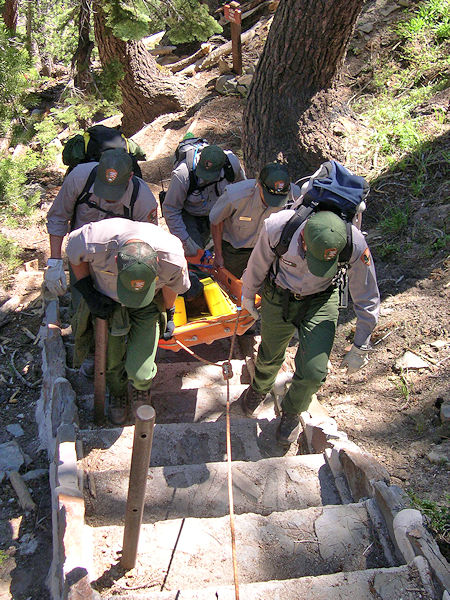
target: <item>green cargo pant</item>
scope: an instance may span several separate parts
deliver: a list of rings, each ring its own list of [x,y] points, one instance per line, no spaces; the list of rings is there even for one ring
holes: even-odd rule
[[[229,243],[222,239],[222,253],[224,261],[224,267],[240,280],[247,265],[251,253],[253,249],[251,248],[235,248]]]
[[[287,307],[287,322],[283,318],[283,292],[266,281],[263,292],[261,310],[261,342],[258,352],[255,367],[255,375],[252,386],[256,392],[265,393],[270,391],[285,357],[286,349],[297,327],[299,342],[295,359],[295,372],[289,389],[282,402],[282,411],[289,413],[298,414],[308,409],[312,396],[320,387],[326,378],[328,361],[334,340],[338,316],[338,289],[328,291],[298,300],[290,297]]]
[[[107,361],[106,380],[110,393],[116,396],[126,394],[128,379],[137,390],[148,390],[157,371],[155,360],[159,337],[160,325],[160,311],[156,303],[152,301],[150,305],[139,309],[127,308],[129,320],[129,330],[127,335],[114,335],[111,330],[108,338]]]

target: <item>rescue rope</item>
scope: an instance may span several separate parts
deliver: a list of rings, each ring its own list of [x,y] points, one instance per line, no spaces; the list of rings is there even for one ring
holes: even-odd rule
[[[185,351],[202,362],[218,367],[222,369],[222,373],[227,385],[226,414],[226,442],[227,464],[228,497],[229,502],[230,531],[235,594],[235,599],[239,600],[239,583],[237,566],[236,542],[234,512],[234,505],[232,471],[231,427],[230,420],[230,385],[229,381],[233,376],[232,367],[231,363],[237,332],[241,307],[237,307],[237,312],[234,332],[232,338],[228,359],[221,364],[216,363],[203,358],[198,355],[174,337],[174,341]]]

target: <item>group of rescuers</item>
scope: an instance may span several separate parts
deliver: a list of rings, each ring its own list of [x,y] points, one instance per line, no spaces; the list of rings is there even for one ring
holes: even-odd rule
[[[285,224],[294,211],[284,208],[301,199],[301,189],[291,181],[286,165],[277,162],[266,164],[256,179],[248,179],[236,155],[215,145],[207,145],[199,152],[194,170],[199,189],[190,192],[190,172],[184,160],[173,171],[162,209],[170,233],[157,225],[157,202],[147,183],[133,175],[133,162],[124,148],[104,151],[99,161],[80,164],[68,173],[48,213],[47,227],[50,238],[50,255],[45,274],[45,284],[51,294],[64,295],[67,285],[62,256],[62,239],[69,233],[66,248],[69,265],[75,328],[77,367],[91,351],[87,324],[92,316],[108,320],[108,336],[106,378],[110,396],[108,413],[110,421],[117,426],[127,423],[139,405],[150,404],[151,385],[157,369],[155,359],[159,337],[169,339],[174,331],[174,305],[177,295],[188,294],[192,286],[185,256],[197,255],[213,235],[215,267],[225,267],[242,281],[242,306],[256,319],[261,318],[261,343],[258,350],[253,381],[240,398],[244,414],[254,418],[274,383],[285,357],[285,351],[296,330],[299,339],[292,382],[281,403],[281,415],[276,434],[278,444],[287,447],[298,438],[301,412],[307,410],[313,395],[325,380],[338,318],[338,288],[332,283],[337,269],[338,255],[347,242],[346,224],[331,211],[314,212],[299,228],[279,264],[275,278],[270,276],[275,259],[274,248]],[[357,318],[353,344],[340,365],[353,374],[368,362],[370,336],[377,322],[380,302],[373,261],[363,234],[352,224],[352,248],[348,271],[349,288]],[[84,199],[78,199],[94,167],[95,177]],[[262,296],[260,315],[254,305],[257,292]],[[226,164],[234,170],[231,184],[225,176]]]

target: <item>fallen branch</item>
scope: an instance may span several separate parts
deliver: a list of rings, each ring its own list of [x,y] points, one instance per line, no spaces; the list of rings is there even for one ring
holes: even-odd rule
[[[13,370],[15,374],[20,380],[25,385],[29,388],[33,389],[39,384],[41,380],[39,380],[33,383],[28,382],[20,373],[15,366],[14,359],[17,350],[18,349],[14,350],[11,356],[10,363]]]
[[[18,497],[19,502],[23,510],[31,511],[36,509],[36,505],[32,499],[27,487],[23,479],[19,473],[15,471],[11,471],[9,474],[9,479]]]
[[[174,73],[178,72],[182,70],[186,67],[194,63],[206,54],[211,53],[211,44],[207,43],[202,44],[199,50],[190,56],[177,62],[167,66],[170,71]]]
[[[231,53],[232,51],[232,43],[231,41],[222,45],[210,53],[196,68],[197,71],[205,70],[217,63],[220,58]],[[260,24],[256,24],[256,25],[241,35],[241,41],[242,44],[249,42],[256,34],[256,27]]]

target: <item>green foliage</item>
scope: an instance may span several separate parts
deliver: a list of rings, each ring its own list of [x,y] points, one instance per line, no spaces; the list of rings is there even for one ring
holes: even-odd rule
[[[408,21],[399,24],[397,31],[400,36],[409,41],[417,41],[418,37],[426,43],[432,40],[443,41],[449,38],[450,34],[450,17],[448,0],[428,0],[420,5],[415,11],[415,16]]]
[[[4,271],[5,269],[7,273],[12,271],[19,266],[21,261],[19,257],[20,253],[20,249],[18,245],[4,235],[0,233],[0,261]],[[0,551],[0,566],[7,556],[4,552]]]
[[[24,194],[24,186],[27,181],[27,174],[38,165],[39,159],[37,154],[29,151],[24,157],[18,158],[7,157],[0,160],[0,204],[2,217],[7,219],[14,225],[18,219],[28,218],[31,215],[39,199],[37,195],[31,196]]]
[[[208,7],[197,0],[173,0],[169,2],[165,0],[111,0],[103,7],[106,17],[106,23],[116,37],[125,40],[137,40],[168,27],[169,40],[173,43],[182,43],[197,40],[202,42],[215,33],[220,33],[223,29],[214,18],[209,15]]]
[[[420,498],[413,492],[409,492],[412,506],[422,512],[428,519],[429,525],[433,532],[437,537],[438,542],[447,544],[447,554],[448,556],[448,545],[450,542],[450,494],[446,494],[442,504],[426,499]]]
[[[379,224],[382,231],[387,234],[400,234],[406,230],[408,223],[410,209],[408,205],[404,206],[397,205],[389,207],[386,214]]]
[[[182,4],[184,14],[181,20],[178,15],[169,17],[166,21],[170,28],[168,33],[170,41],[175,44],[185,43],[194,40],[203,41],[215,34],[222,32],[222,28],[216,20],[209,15],[207,4],[198,4],[197,0],[184,0]]]
[[[115,59],[103,67],[99,72],[95,74],[95,79],[99,90],[105,101],[119,107],[122,101],[120,89],[117,83],[124,77],[124,72],[123,67],[119,60]]]
[[[25,76],[28,66],[28,55],[26,51],[22,49],[14,39],[10,39],[8,34],[2,24],[0,24],[0,130],[0,134],[4,134],[9,128],[11,120],[19,117],[22,111],[23,106],[21,102],[23,94],[28,84]]]
[[[78,34],[77,19],[79,8],[79,3],[72,0],[40,0],[35,6],[33,12],[33,30],[41,33],[35,37],[36,41],[43,53],[58,62],[69,65],[76,49],[78,41]]]

